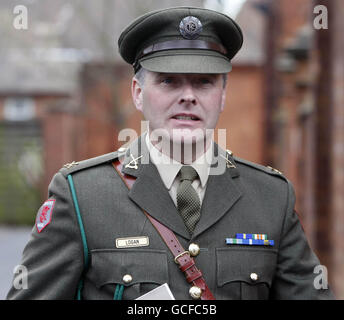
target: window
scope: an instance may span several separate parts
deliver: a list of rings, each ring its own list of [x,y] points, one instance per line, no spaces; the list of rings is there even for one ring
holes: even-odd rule
[[[4,119],[10,121],[25,121],[33,119],[35,116],[35,108],[34,99],[25,97],[27,98],[19,97],[21,98],[8,98],[5,100],[4,111]]]

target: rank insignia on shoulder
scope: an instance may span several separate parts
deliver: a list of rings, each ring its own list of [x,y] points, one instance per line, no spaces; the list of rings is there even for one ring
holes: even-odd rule
[[[253,234],[237,233],[235,238],[226,238],[226,244],[229,245],[235,245],[233,244],[242,245],[256,245],[273,246],[274,244],[274,240],[268,240],[266,234]]]
[[[233,152],[229,150],[226,150],[226,157],[221,154],[222,157],[226,160],[226,164],[227,168],[236,168],[236,166],[231,162],[232,161],[228,158],[231,157],[233,156]]]
[[[282,175],[284,174],[280,171],[270,166],[267,166],[267,168],[268,168],[274,172],[279,174]]]
[[[49,200],[45,201],[39,210],[37,214],[36,221],[36,227],[39,234],[48,224],[50,224],[52,218],[52,214],[55,202],[55,199],[47,199]]]
[[[69,169],[73,167],[74,166],[79,164],[79,162],[77,162],[73,161],[73,162],[65,164],[63,167]]]

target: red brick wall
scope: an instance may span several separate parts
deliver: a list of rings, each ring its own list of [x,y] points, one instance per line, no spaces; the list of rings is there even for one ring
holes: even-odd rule
[[[275,3],[280,15],[279,26],[281,31],[279,35],[277,53],[281,53],[284,48],[303,26],[308,26],[313,30],[314,42],[308,59],[297,61],[296,71],[289,74],[278,73],[279,90],[276,108],[280,117],[275,124],[280,125],[277,133],[280,139],[276,139],[276,164],[294,184],[296,190],[297,202],[296,207],[300,214],[302,222],[311,245],[319,256],[321,262],[328,268],[330,284],[334,290],[337,297],[343,299],[344,295],[344,282],[342,278],[342,271],[344,267],[344,196],[344,115],[343,111],[344,95],[344,41],[342,36],[344,8],[342,1],[282,0]],[[327,6],[329,10],[329,30],[320,31],[313,29],[313,7],[318,4],[322,4]],[[305,107],[310,109],[305,113]]]
[[[263,113],[263,78],[262,69],[258,67],[238,66],[233,65],[233,70],[228,77],[226,103],[225,108],[220,117],[217,127],[217,129],[226,129],[227,133],[226,137],[227,143],[227,148],[234,152],[237,156],[254,162],[263,163],[263,128],[264,124]]]
[[[338,0],[333,1],[335,15],[331,16],[334,20],[332,25],[333,29],[332,31],[334,40],[333,43],[333,108],[334,115],[333,124],[332,166],[333,170],[333,186],[332,203],[333,212],[331,233],[331,242],[335,248],[332,260],[332,269],[334,282],[333,286],[337,294],[337,298],[344,299],[344,282],[342,278],[344,267],[344,60],[343,56],[344,50],[344,40],[343,36],[344,22],[344,10],[343,1]]]
[[[54,111],[56,112],[47,112],[42,117],[42,127],[44,140],[44,155],[45,176],[43,189],[46,194],[47,187],[54,174],[66,163],[79,160],[76,154],[78,150],[77,144],[81,143],[83,130],[80,130],[81,123],[80,118],[70,113],[60,112]]]
[[[312,15],[313,9],[313,5],[312,0],[273,0],[277,2],[278,9],[282,17],[280,21],[280,32],[281,30],[280,39],[280,45],[284,44],[287,39],[293,38],[295,34],[301,26],[304,26],[305,21],[310,21]]]

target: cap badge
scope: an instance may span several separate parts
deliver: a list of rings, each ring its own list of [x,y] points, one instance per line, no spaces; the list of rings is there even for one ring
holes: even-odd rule
[[[196,39],[200,34],[202,31],[202,25],[201,21],[197,18],[193,16],[188,16],[181,20],[179,27],[180,32],[183,37],[187,39],[192,40]]]

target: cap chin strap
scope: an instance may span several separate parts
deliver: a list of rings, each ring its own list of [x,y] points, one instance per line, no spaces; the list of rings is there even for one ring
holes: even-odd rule
[[[200,40],[189,40],[184,39],[180,40],[172,40],[156,43],[145,48],[138,56],[135,61],[133,65],[135,73],[141,68],[139,60],[146,55],[161,51],[174,50],[190,49],[207,50],[215,51],[224,55],[227,55],[228,51],[224,46],[218,43],[208,41]]]

